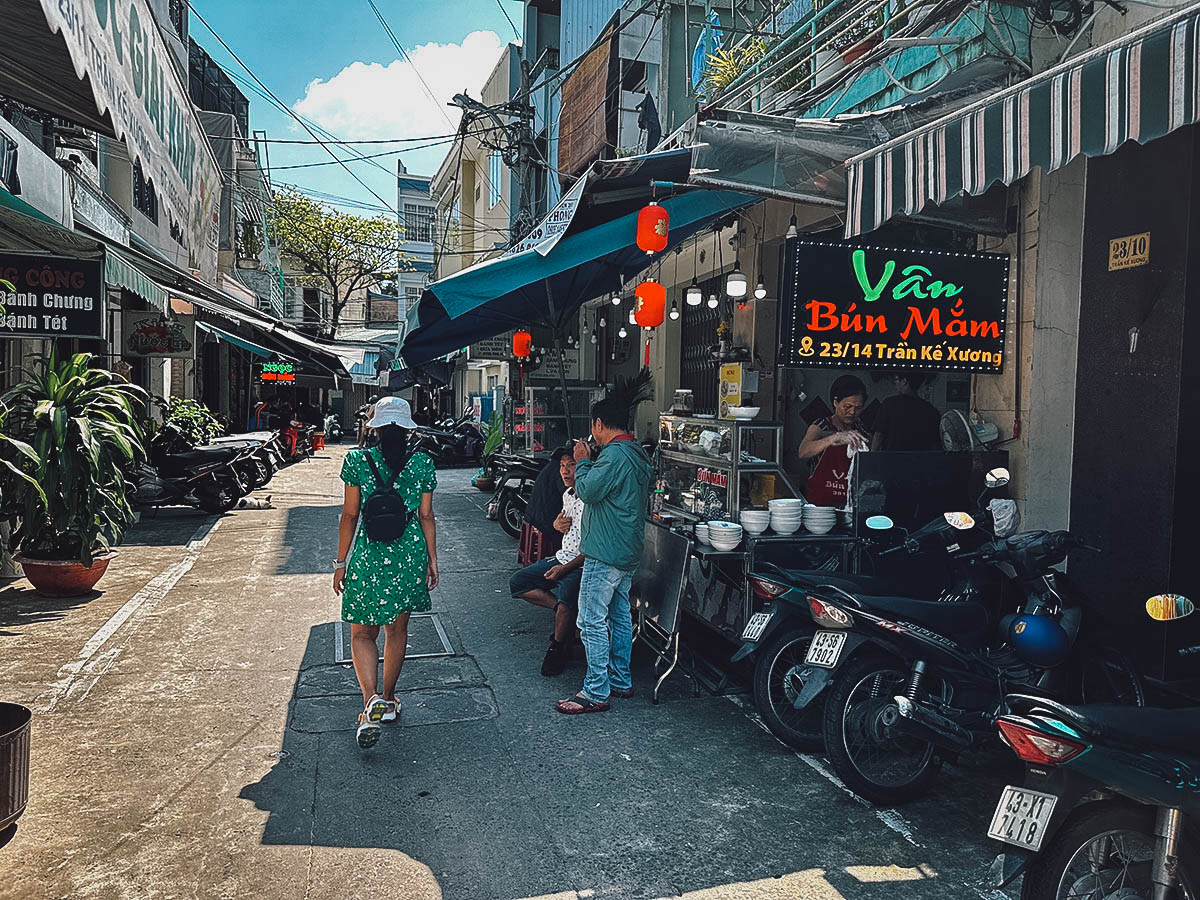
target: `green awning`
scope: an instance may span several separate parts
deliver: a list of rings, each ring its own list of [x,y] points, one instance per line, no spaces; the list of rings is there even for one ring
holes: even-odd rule
[[[12,194],[0,186],[0,207],[12,210],[21,214],[61,228],[63,226],[28,203]]]
[[[269,358],[276,354],[260,345],[226,331],[206,322],[198,322],[196,324],[198,328],[215,336],[219,339],[238,347],[262,358]]]
[[[1048,172],[1061,168],[1076,158],[1109,155],[1128,140],[1144,143],[1200,120],[1200,2],[1134,31],[1123,38],[1094,49],[975,104],[848,160],[848,204],[845,233],[847,239],[874,230],[893,216],[916,216],[927,206],[940,204],[964,194],[978,196],[996,183],[1014,184],[1037,166]]]
[[[105,259],[105,280],[108,284],[124,288],[141,298],[149,304],[163,312],[167,312],[168,300],[166,291],[152,280],[122,255],[111,247],[107,247]]]

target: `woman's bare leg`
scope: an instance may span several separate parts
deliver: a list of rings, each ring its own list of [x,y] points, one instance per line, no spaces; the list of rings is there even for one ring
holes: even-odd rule
[[[351,651],[354,668],[363,694],[363,702],[364,708],[370,698],[378,692],[378,654],[377,639],[380,626],[351,624]]]
[[[385,637],[382,698],[390,702],[395,694],[395,688],[402,669],[406,654],[410,613],[403,613],[390,626],[384,626]]]

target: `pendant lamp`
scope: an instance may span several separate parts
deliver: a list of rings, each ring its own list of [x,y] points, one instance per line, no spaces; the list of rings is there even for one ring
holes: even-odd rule
[[[745,297],[748,289],[748,283],[744,273],[741,272],[739,261],[735,258],[735,264],[734,268],[727,277],[726,286],[726,292],[731,298],[738,299]]]
[[[512,351],[515,358],[524,359],[530,357],[532,346],[532,337],[530,333],[523,330],[514,332],[512,339]]]
[[[761,280],[755,288],[754,295],[755,299],[760,300],[764,299],[767,295],[767,289]]]
[[[673,299],[671,305],[669,315],[670,319],[677,320],[680,318],[680,311],[678,307],[677,301]]]

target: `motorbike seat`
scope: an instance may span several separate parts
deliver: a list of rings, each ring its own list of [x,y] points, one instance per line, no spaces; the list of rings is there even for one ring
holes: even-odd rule
[[[990,633],[988,610],[984,604],[966,601],[950,602],[929,601],[891,595],[872,595],[860,592],[852,594],[866,609],[896,620],[912,622],[944,636],[967,648],[976,648],[984,646]]]
[[[182,452],[169,454],[167,458],[169,462],[177,466],[188,466],[209,464],[232,460],[241,452],[239,448],[233,447],[204,447]]]
[[[1085,730],[1092,731],[1098,736],[1121,744],[1146,750],[1168,750],[1186,753],[1193,756],[1200,754],[1200,707],[1170,709],[1106,704],[1069,707],[1092,727],[1085,726]]]

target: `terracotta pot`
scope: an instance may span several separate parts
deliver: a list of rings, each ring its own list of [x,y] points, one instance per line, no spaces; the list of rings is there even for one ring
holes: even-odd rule
[[[82,596],[90,592],[105,573],[110,561],[117,555],[114,550],[95,558],[91,566],[85,566],[77,561],[51,560],[34,560],[18,555],[15,559],[22,567],[26,576],[37,592],[47,597],[66,598]]]
[[[863,56],[872,49],[878,45],[880,41],[878,37],[873,37],[862,41],[846,49],[842,53],[843,62],[847,67]]]
[[[495,488],[495,480],[490,478],[478,478],[475,483],[476,488],[481,491],[493,491]]]

